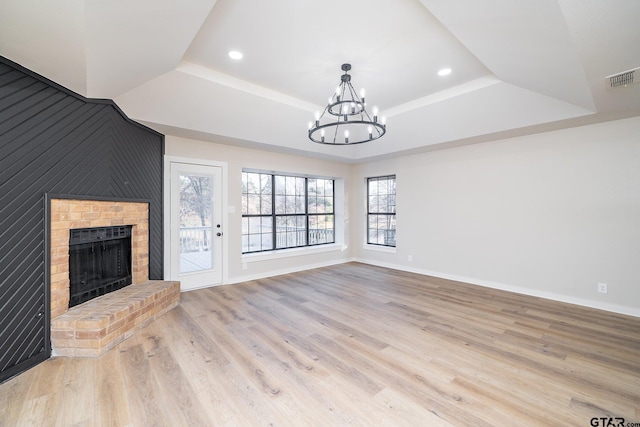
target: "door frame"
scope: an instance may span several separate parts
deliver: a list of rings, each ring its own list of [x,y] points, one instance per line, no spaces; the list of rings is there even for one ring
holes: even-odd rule
[[[185,163],[200,166],[211,166],[221,168],[221,189],[222,193],[221,198],[222,202],[221,211],[223,228],[222,243],[222,261],[221,265],[222,273],[222,282],[217,285],[228,284],[228,193],[228,163],[224,162],[186,157],[164,155],[164,161],[163,178],[164,182],[163,189],[163,209],[164,217],[163,221],[164,239],[164,273],[166,281],[173,274],[171,262],[171,163]]]

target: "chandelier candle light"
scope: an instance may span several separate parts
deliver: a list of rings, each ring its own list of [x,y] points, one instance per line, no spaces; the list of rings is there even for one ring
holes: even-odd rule
[[[341,81],[335,92],[328,100],[328,104],[322,113],[316,112],[314,121],[309,123],[308,137],[314,142],[331,145],[352,145],[371,141],[381,138],[386,132],[386,126],[384,117],[379,120],[377,107],[372,107],[372,116],[366,111],[365,93],[363,88],[358,96],[351,83],[351,77],[348,73],[351,68],[351,64],[343,64],[341,68],[345,72],[341,77]]]

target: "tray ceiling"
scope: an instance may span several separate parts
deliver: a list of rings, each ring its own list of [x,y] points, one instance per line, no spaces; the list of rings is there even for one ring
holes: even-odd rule
[[[326,0],[319,2],[288,0],[269,2],[250,0],[131,0],[48,2],[25,0],[0,3],[0,54],[87,97],[114,99],[128,116],[163,133],[209,141],[353,161],[478,142],[640,114],[640,83],[610,90],[605,77],[640,66],[640,3],[636,0],[605,1],[553,0],[503,0],[446,2],[434,0]],[[352,82],[356,88],[367,88],[367,101],[378,106],[387,118],[388,134],[378,141],[358,146],[328,147],[312,143],[306,136],[307,124],[339,83],[341,63],[352,63]],[[234,62],[226,53],[233,49],[243,52],[244,58]],[[436,72],[445,67],[453,69],[449,76],[441,77]]]

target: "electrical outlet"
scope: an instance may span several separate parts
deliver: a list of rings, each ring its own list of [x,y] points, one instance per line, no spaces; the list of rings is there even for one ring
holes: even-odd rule
[[[246,262],[243,262],[242,264],[242,268],[243,270],[247,270],[248,267]]]
[[[408,261],[411,262],[413,261],[413,259],[412,255],[409,255],[408,257]]]
[[[597,288],[598,292],[606,294],[608,291],[607,287],[608,288],[606,283],[598,283]]]

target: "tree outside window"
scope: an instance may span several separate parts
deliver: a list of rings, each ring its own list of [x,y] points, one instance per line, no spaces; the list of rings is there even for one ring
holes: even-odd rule
[[[334,210],[334,180],[321,178],[243,171],[242,178],[242,252],[247,253],[326,244],[335,242]]]
[[[396,178],[393,174],[392,176],[373,177],[367,179],[367,243],[370,244],[396,247]]]

